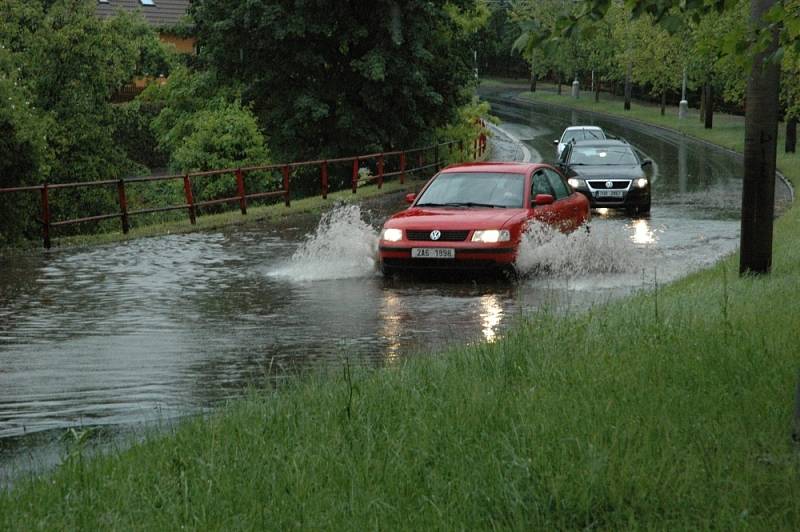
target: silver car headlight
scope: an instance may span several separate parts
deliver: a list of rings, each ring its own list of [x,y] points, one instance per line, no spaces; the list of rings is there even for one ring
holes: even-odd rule
[[[645,178],[641,178],[634,180],[634,186],[638,188],[644,188],[648,185],[648,180]]]
[[[381,235],[381,240],[392,242],[396,242],[402,240],[402,230],[395,228],[384,228]]]
[[[568,183],[573,189],[577,189],[579,188],[584,184],[583,181],[575,178],[570,178],[568,179]]]
[[[510,232],[507,230],[480,230],[478,231],[474,231],[471,241],[474,242],[489,243],[504,242],[510,240]]]

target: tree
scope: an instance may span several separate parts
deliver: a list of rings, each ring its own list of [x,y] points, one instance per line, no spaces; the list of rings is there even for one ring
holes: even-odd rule
[[[775,0],[751,0],[750,28],[753,34],[766,34],[770,38],[754,57],[746,93],[747,107],[745,130],[744,176],[742,198],[740,273],[769,273],[771,269],[774,207],[774,191],[777,149],[779,77],[779,64],[772,56],[778,48],[778,27],[768,28],[764,16],[773,5]]]
[[[521,50],[524,56],[530,62],[533,76],[538,72],[551,72],[555,75],[558,93],[561,94],[562,83],[569,80],[588,64],[587,54],[582,50],[574,39],[562,38],[546,41],[535,39],[542,32],[550,34],[556,31],[556,25],[559,17],[571,15],[574,6],[573,2],[566,0],[517,0],[512,6],[512,19],[518,22],[522,32],[512,48]]]
[[[37,182],[47,179],[51,182],[85,181],[120,177],[139,168],[114,141],[115,124],[110,95],[149,65],[166,57],[166,50],[162,55],[157,36],[140,17],[122,16],[103,21],[95,16],[93,3],[80,0],[5,0],[2,4],[3,19],[0,25],[0,41],[17,71],[16,79],[35,113],[47,122],[44,150],[52,164],[47,167],[40,165],[35,169]],[[51,204],[55,217],[76,217],[87,213],[107,211],[117,201],[111,191],[77,191],[73,189],[60,191],[52,199]]]
[[[788,49],[784,55],[782,67],[781,99],[785,112],[786,129],[785,142],[785,153],[794,153],[796,149],[797,135],[797,122],[800,115],[800,53],[794,49]]]
[[[683,67],[683,59],[685,55],[682,36],[677,34],[671,34],[664,29],[653,24],[650,16],[644,16],[635,23],[640,37],[640,45],[631,49],[632,72],[634,80],[640,83],[649,85],[653,93],[661,96],[661,114],[665,115],[666,99],[666,92],[676,87],[680,84]]]
[[[18,72],[11,53],[4,45],[0,45],[0,188],[7,188],[38,184],[48,174],[52,159],[46,141],[46,135],[51,125],[43,114],[32,105],[30,95],[19,79]],[[28,215],[35,205],[37,198],[30,194],[11,195],[0,195],[0,244],[16,240],[20,236],[32,236],[36,228],[32,220]]]
[[[269,0],[245,3],[232,0],[199,0],[192,3],[191,13],[196,23],[201,58],[220,73],[220,77],[243,83],[243,103],[250,104],[270,139],[271,147],[280,157],[294,159],[330,157],[420,144],[431,137],[435,129],[453,120],[459,107],[470,100],[468,89],[474,82],[471,40],[489,12],[478,8],[477,0],[462,0],[440,3],[417,0],[404,2],[402,7],[394,0],[367,2]]]

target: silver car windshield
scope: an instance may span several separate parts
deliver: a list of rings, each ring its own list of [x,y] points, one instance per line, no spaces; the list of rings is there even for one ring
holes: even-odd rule
[[[574,140],[576,141],[587,140],[604,140],[605,136],[602,130],[596,129],[577,129],[573,130],[566,130],[561,141],[563,143],[568,143]]]
[[[491,173],[465,172],[463,173],[443,173],[437,176],[419,198],[416,205],[421,206],[455,207],[522,208],[524,195],[524,175],[508,173]]]

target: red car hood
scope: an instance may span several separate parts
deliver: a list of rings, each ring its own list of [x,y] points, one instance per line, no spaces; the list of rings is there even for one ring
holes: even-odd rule
[[[385,227],[405,229],[474,230],[497,229],[505,228],[509,222],[521,221],[525,219],[526,209],[488,209],[472,208],[456,209],[411,207],[394,215],[385,223]]]

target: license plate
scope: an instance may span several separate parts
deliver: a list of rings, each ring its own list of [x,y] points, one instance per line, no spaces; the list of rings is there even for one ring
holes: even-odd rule
[[[411,258],[423,258],[446,259],[455,259],[455,249],[451,248],[411,248]]]
[[[622,198],[625,191],[619,190],[602,190],[600,191],[595,191],[595,197],[605,197]]]

